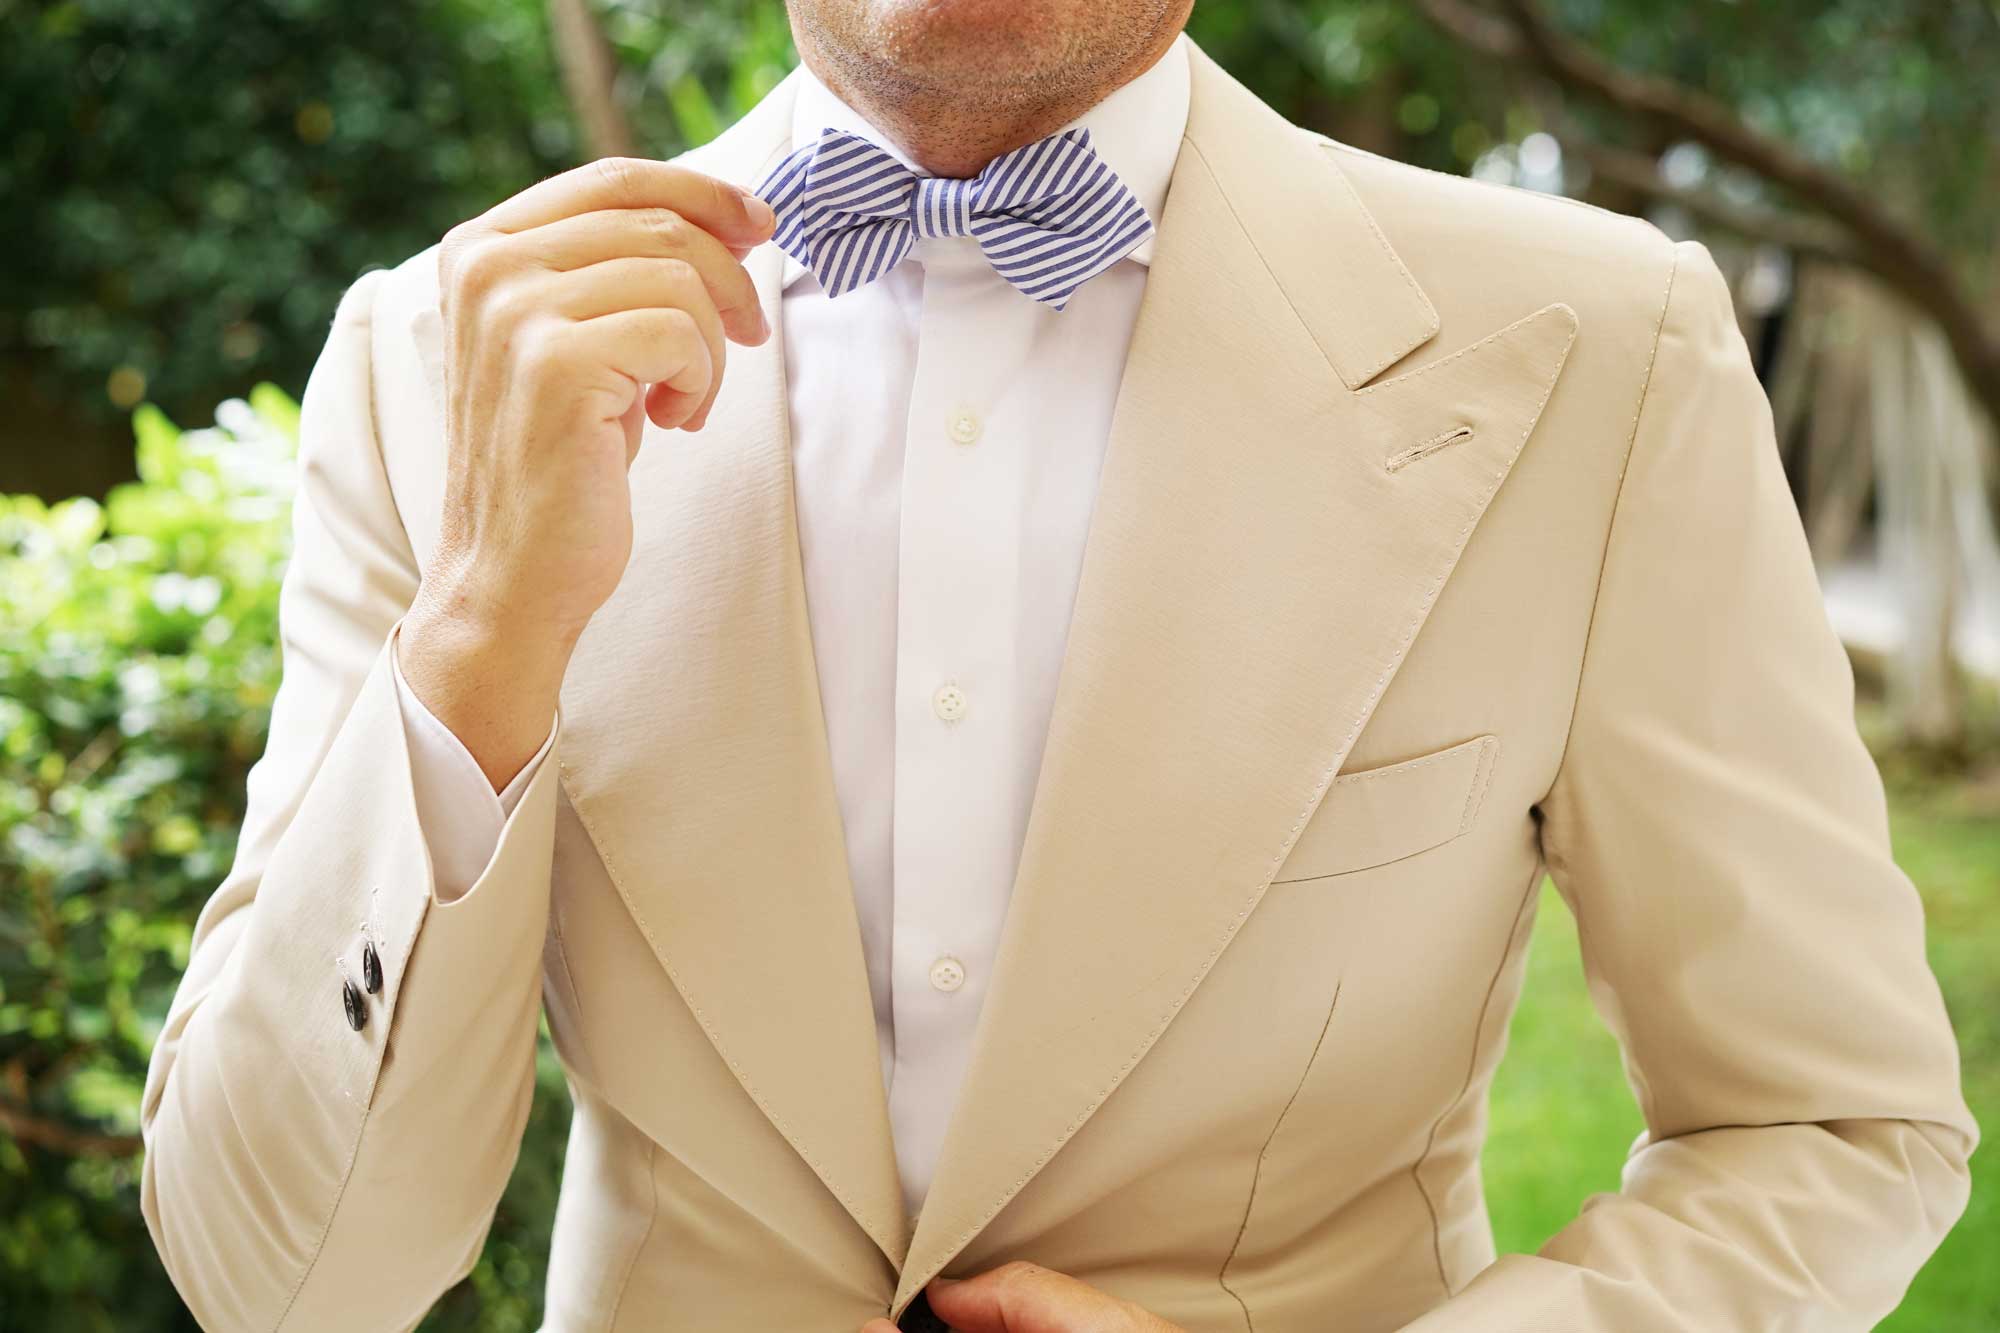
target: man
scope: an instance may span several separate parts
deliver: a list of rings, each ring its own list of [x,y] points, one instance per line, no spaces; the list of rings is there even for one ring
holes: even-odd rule
[[[1180,34],[1188,3],[793,3],[802,67],[720,139],[670,164],[612,161],[539,183],[347,294],[306,397],[295,555],[282,602],[286,673],[236,866],[206,909],[147,1083],[144,1212],[170,1273],[209,1328],[404,1329],[474,1264],[518,1149],[543,1005],[576,1102],[550,1262],[547,1329],[1108,1331],[1862,1329],[1889,1310],[1964,1204],[1974,1136],[1911,885],[1891,861],[1882,800],[1724,282],[1704,248],[1597,209],[1398,166],[1284,123]],[[1578,914],[1586,962],[1648,1124],[1622,1179],[1536,1254],[1495,1259],[1478,1178],[1483,1117],[1545,865]]]

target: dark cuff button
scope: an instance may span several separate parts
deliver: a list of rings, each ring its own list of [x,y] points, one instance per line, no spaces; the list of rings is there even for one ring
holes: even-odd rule
[[[346,1017],[350,1027],[357,1031],[362,1030],[367,1018],[365,1003],[360,992],[349,979],[343,978],[342,987],[342,995]]]
[[[380,959],[371,940],[364,944],[362,959],[362,966],[365,989],[371,994],[379,993],[383,986],[383,977]]]

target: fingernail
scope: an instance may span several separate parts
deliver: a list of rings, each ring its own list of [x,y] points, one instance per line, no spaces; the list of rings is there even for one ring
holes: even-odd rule
[[[936,1276],[932,1279],[932,1284],[938,1286],[948,1286],[957,1283],[960,1279],[945,1276],[940,1274]]]
[[[775,225],[775,215],[769,204],[756,195],[745,193],[745,212],[749,220],[760,229],[767,230]]]

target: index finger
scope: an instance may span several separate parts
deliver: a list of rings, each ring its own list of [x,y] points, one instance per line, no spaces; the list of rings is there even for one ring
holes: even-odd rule
[[[584,212],[606,209],[658,207],[673,211],[728,245],[751,247],[769,238],[773,221],[768,204],[726,182],[689,169],[650,159],[608,157],[574,168],[530,186],[492,208],[484,216],[485,224],[503,233],[523,231]]]

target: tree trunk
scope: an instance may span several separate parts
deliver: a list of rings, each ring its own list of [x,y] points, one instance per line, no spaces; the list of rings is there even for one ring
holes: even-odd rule
[[[574,116],[583,133],[585,146],[590,158],[636,155],[636,141],[629,122],[615,95],[616,59],[586,0],[549,0],[549,17],[564,88]]]
[[[1889,705],[1895,725],[1905,738],[1927,747],[1950,748],[1964,741],[1964,708],[1954,652],[1958,579],[1957,542],[1948,479],[1940,460],[1938,416],[1921,368],[1920,341],[1902,309],[1874,300],[1871,315],[1871,423],[1880,489],[1880,533],[1883,564],[1902,615],[1902,636],[1888,668]]]

